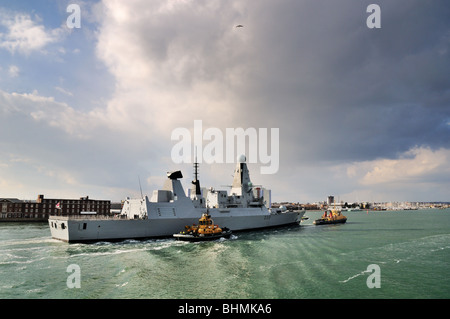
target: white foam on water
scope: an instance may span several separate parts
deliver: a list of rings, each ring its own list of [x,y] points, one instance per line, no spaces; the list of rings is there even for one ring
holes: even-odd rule
[[[128,285],[129,282],[126,282],[121,284],[117,284],[114,286],[119,287],[123,287],[127,285]]]
[[[347,283],[349,281],[362,275],[366,275],[364,274],[368,273],[367,269],[366,271],[363,271],[354,275],[350,277],[345,280],[341,281],[338,282],[342,283]]]

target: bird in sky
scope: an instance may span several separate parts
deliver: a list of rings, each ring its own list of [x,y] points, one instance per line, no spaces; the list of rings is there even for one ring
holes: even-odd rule
[[[237,28],[242,28],[244,26],[240,24],[235,26]]]

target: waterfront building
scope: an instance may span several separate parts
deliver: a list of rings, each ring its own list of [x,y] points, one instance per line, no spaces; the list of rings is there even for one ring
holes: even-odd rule
[[[18,218],[22,213],[22,205],[23,201],[16,198],[0,198],[0,219],[13,218]]]
[[[20,200],[16,198],[0,198],[0,221],[46,221],[50,215],[79,215],[85,213],[104,215],[110,214],[111,206],[110,200],[99,200],[91,199],[87,196],[79,199],[65,199],[59,198],[53,199],[45,198],[44,195],[38,195],[37,201],[27,200]]]

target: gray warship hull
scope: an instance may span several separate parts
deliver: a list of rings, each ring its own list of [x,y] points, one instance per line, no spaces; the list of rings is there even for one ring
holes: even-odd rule
[[[49,222],[52,238],[68,242],[116,241],[116,240],[170,237],[186,226],[197,222],[202,212],[198,211],[191,217],[173,217],[149,219],[129,219],[111,218],[90,216],[81,218],[77,216],[51,216]],[[254,229],[274,227],[293,224],[298,224],[304,214],[304,211],[288,212],[261,214],[252,214],[248,212],[240,214],[236,213],[225,215],[225,213],[217,212],[210,210],[209,212],[215,221],[221,226],[226,227],[234,231],[241,231]]]
[[[216,223],[233,231],[239,231],[280,226],[299,223],[305,212],[304,210],[294,211],[288,211],[284,209],[274,209],[266,207],[266,200],[259,189],[252,186],[244,156],[236,166],[233,183],[230,193],[221,190],[217,191],[211,188],[202,194],[197,176],[197,162],[191,196],[187,197],[179,179],[183,177],[180,171],[168,173],[168,178],[162,190],[155,190],[150,200],[147,196],[136,199],[127,198],[119,215],[110,216],[84,215],[60,216],[50,216],[48,221],[52,238],[68,242],[111,241],[115,240],[169,237],[178,232],[186,226],[196,223],[202,214],[209,213]]]

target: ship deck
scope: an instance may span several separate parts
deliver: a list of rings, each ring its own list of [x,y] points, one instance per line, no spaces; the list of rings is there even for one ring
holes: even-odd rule
[[[57,215],[50,215],[49,219],[54,220],[68,221],[69,220],[129,220],[129,218],[125,215],[120,216],[118,215],[111,216],[109,215],[91,215],[85,214],[87,215],[63,215],[65,216]]]

